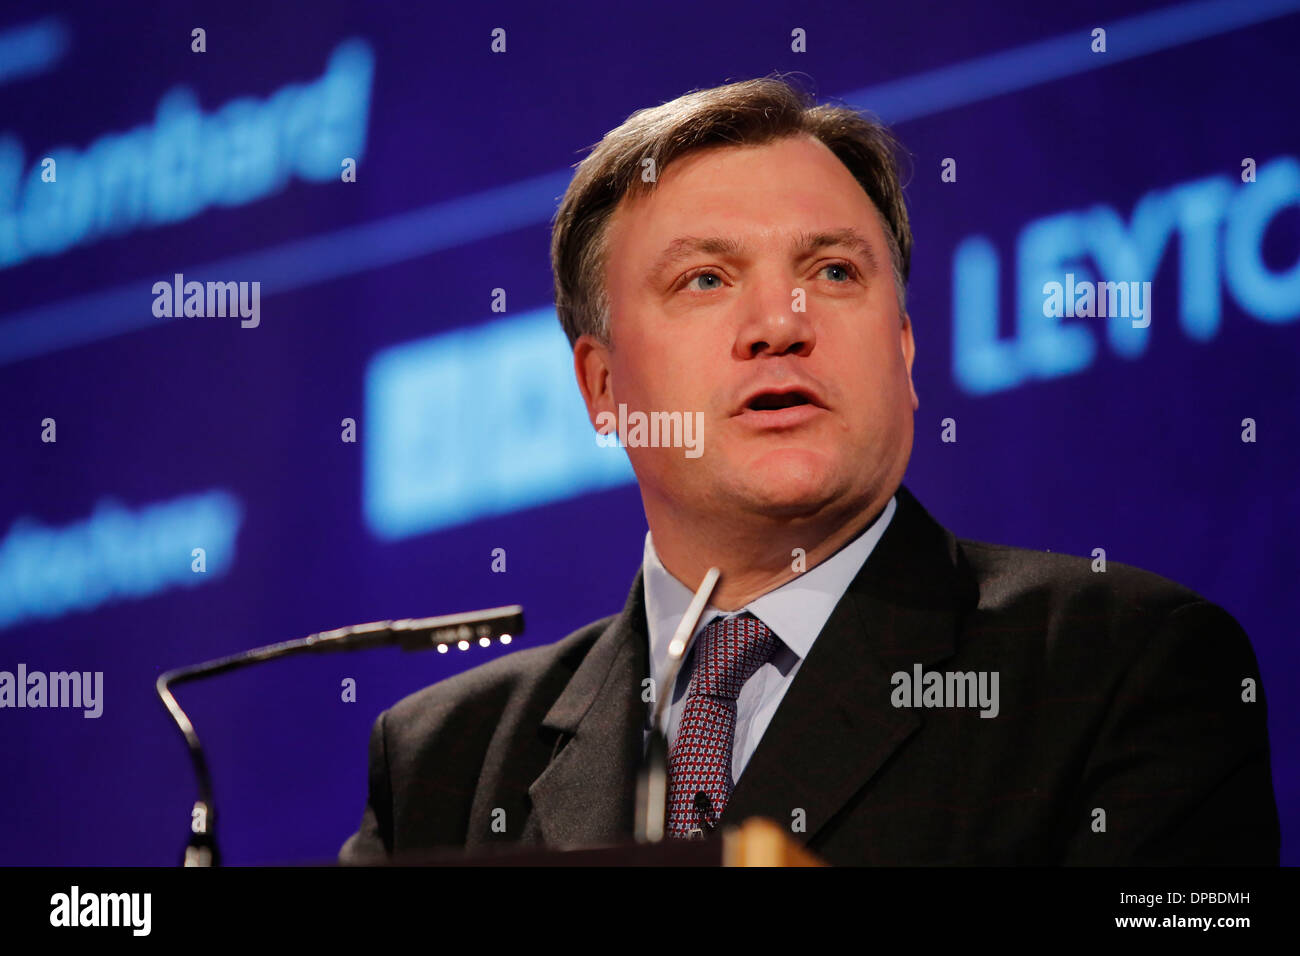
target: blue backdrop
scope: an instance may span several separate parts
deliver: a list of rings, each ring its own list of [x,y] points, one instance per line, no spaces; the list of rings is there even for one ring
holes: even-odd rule
[[[1124,561],[1176,579],[1229,609],[1252,637],[1264,674],[1286,862],[1300,860],[1295,551],[1300,522],[1300,150],[1294,51],[1300,44],[1300,1],[1252,3],[876,4],[869,10],[804,0],[796,4],[496,5],[337,4],[47,5],[0,15],[0,671],[103,673],[98,717],[81,708],[0,708],[0,863],[173,864],[184,842],[195,788],[184,751],[151,686],[160,670],[359,621],[523,603],[529,628],[513,649],[549,642],[621,607],[640,560],[645,522],[623,451],[595,447],[551,304],[548,223],[580,152],[636,109],[726,81],[794,70],[819,95],[880,114],[911,153],[907,190],[916,243],[908,301],[916,332],[917,438],[906,482],[958,536]],[[210,753],[228,863],[328,860],[356,825],[365,799],[367,730],[377,713],[400,697],[505,650],[443,654],[385,652],[284,661],[180,690]],[[1149,320],[1043,316],[1044,281],[1151,281]],[[246,283],[226,316],[184,316],[185,282]],[[941,421],[952,418],[958,441],[941,441]]]

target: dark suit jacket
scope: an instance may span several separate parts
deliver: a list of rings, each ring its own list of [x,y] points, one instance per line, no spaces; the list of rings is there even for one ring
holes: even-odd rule
[[[1265,703],[1251,643],[1229,613],[1169,580],[1119,563],[1095,573],[1088,559],[956,539],[902,486],[892,522],[829,619],[784,697],[724,810],[723,825],[759,814],[784,824],[807,821],[791,835],[831,864],[1274,864],[1280,839],[1267,744]],[[635,782],[648,718],[640,687],[649,670],[642,576],[638,573],[622,613],[590,624],[553,644],[512,653],[408,696],[377,718],[370,742],[369,798],[359,831],[340,850],[341,862],[432,848],[480,849],[505,842],[572,848],[629,841],[633,828]],[[891,704],[891,675],[920,663],[926,671],[999,672],[1000,713],[981,719],[978,708],[899,708]],[[1242,700],[1247,678],[1258,688],[1255,702]]]

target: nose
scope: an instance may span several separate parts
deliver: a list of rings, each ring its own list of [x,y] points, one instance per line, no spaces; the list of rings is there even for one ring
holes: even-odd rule
[[[736,347],[737,357],[743,359],[754,358],[766,353],[775,356],[791,355],[806,356],[812,352],[816,344],[816,331],[807,311],[794,309],[796,304],[803,305],[806,300],[805,295],[796,295],[792,286],[787,283],[774,282],[761,294],[756,295],[754,302],[746,307],[746,316],[737,332]]]

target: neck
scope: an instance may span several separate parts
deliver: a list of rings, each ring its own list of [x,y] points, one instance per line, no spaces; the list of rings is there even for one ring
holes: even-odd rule
[[[718,513],[682,513],[679,504],[654,507],[646,500],[646,513],[656,553],[666,570],[693,591],[698,587],[709,567],[718,567],[722,572],[709,603],[723,611],[734,611],[825,561],[858,536],[880,515],[893,493],[887,492],[853,508],[798,518],[778,518],[762,515],[747,515],[743,521],[734,517],[719,518]]]

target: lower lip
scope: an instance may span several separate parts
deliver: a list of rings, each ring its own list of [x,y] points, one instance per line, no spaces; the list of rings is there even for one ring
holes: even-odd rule
[[[760,428],[783,429],[805,424],[825,410],[811,403],[780,409],[756,410],[747,408],[737,416],[741,422]]]

